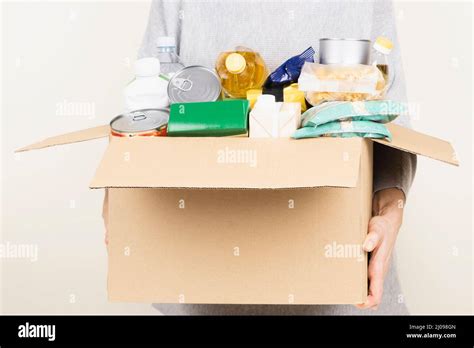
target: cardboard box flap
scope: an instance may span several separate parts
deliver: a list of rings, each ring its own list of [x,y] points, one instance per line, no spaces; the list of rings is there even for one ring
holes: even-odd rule
[[[59,135],[45,139],[41,141],[16,150],[15,152],[20,152],[33,150],[40,149],[52,146],[61,145],[85,141],[101,138],[109,136],[110,132],[110,125],[104,125],[96,127]]]
[[[363,140],[358,138],[348,139],[326,138],[301,140],[283,139],[219,138],[199,138],[147,137],[123,138],[113,137],[109,145],[91,184],[91,188],[119,187],[138,188],[189,188],[256,189],[304,188],[325,186],[342,187],[355,187],[358,179],[361,149]]]
[[[395,124],[387,124],[387,128],[392,132],[393,140],[390,142],[379,139],[373,139],[375,142],[401,150],[407,152],[428,157],[434,159],[450,164],[458,166],[459,165],[454,148],[452,146],[449,142],[430,136],[412,130]]]

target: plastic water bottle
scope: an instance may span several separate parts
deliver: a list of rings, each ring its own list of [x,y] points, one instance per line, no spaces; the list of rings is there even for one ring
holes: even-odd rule
[[[161,74],[169,78],[174,75],[178,71],[185,67],[184,66],[176,52],[176,41],[174,37],[166,36],[161,36],[163,37],[158,37],[157,42],[158,53],[157,57],[160,61],[161,65]]]
[[[149,109],[161,109],[169,106],[169,101],[167,91],[168,82],[160,76],[160,62],[157,58],[150,57],[146,58],[140,59],[135,62],[135,79],[127,85],[124,91],[126,112],[130,112],[138,110]]]

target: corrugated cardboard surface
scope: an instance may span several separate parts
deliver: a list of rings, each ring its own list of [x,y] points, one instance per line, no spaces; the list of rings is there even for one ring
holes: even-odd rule
[[[124,302],[192,303],[299,304],[362,303],[367,296],[367,254],[344,254],[337,257],[327,257],[327,250],[337,246],[360,246],[364,239],[370,214],[372,189],[371,142],[362,142],[362,162],[359,185],[355,188],[329,188],[278,190],[191,190],[169,189],[110,189],[109,262],[109,300]]]
[[[434,159],[453,165],[459,165],[454,148],[452,146],[449,142],[421,133],[415,131],[411,129],[405,128],[395,124],[388,124],[386,125],[392,134],[393,138],[392,142],[388,142],[387,140],[377,139],[373,139],[375,142],[407,152],[428,157]]]
[[[91,185],[92,188],[110,188],[109,203],[109,272],[108,287],[110,300],[124,302],[280,304],[347,304],[364,302],[367,295],[367,256],[361,249],[371,214],[372,192],[372,140],[324,138],[300,140],[281,139],[215,138],[152,138],[148,137],[120,138],[110,137],[111,141]],[[459,165],[450,143],[389,123],[394,141],[373,140],[401,150],[426,156],[455,165]],[[49,138],[18,150],[25,151],[110,136],[108,125]]]
[[[254,188],[258,189],[275,188],[301,188],[326,186],[353,187],[357,184],[362,140],[358,138],[348,139],[326,138],[301,140],[277,139],[221,138],[169,138],[137,137],[131,139],[113,138],[91,184],[91,188],[114,187],[131,187],[188,188]]]
[[[112,138],[91,186],[95,188],[110,187],[109,218],[109,299],[122,302],[288,304],[362,303],[367,297],[367,257],[361,250],[371,212],[372,188],[372,140],[327,138],[300,140],[280,139],[215,138]],[[381,144],[458,165],[452,146],[447,142],[391,124],[387,125],[393,134],[393,141],[373,140]],[[19,150],[23,151],[109,136],[108,125],[50,138]]]
[[[16,150],[16,152],[28,151],[33,150],[54,146],[74,143],[96,139],[106,137],[110,135],[110,125],[105,125],[73,132],[59,135],[51,137]]]

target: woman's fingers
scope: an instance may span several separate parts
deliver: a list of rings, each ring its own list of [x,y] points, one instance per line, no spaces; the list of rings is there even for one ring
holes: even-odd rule
[[[375,249],[369,262],[368,274],[369,284],[369,293],[366,302],[362,304],[356,305],[360,309],[372,309],[376,310],[378,306],[381,302],[383,293],[383,288],[385,272],[385,261],[384,263],[385,254],[383,246],[379,245]]]
[[[371,253],[368,267],[369,291],[366,303],[355,305],[361,309],[377,309],[382,300],[384,279],[389,267],[389,262],[391,255],[403,217],[403,205],[400,206],[400,202],[404,202],[405,197],[403,192],[395,188],[382,190],[375,195],[373,207],[375,216],[369,221],[368,232],[363,244],[363,249],[367,252]]]
[[[386,270],[386,261],[388,257],[386,248],[382,244],[378,249],[376,253],[372,256],[369,262],[368,277],[369,275],[369,292],[370,308],[376,309],[382,300],[383,291],[383,287]]]
[[[370,220],[368,229],[368,233],[363,244],[363,248],[366,252],[370,252],[374,251],[377,246],[379,246],[388,228],[386,220],[378,216],[375,216]]]
[[[376,216],[371,219],[369,223],[369,232],[364,242],[363,247],[365,251],[372,253],[370,258],[368,270],[369,288],[369,293],[366,302],[356,306],[361,309],[377,309],[382,300],[384,279],[386,272],[386,266],[390,257],[391,251],[388,241],[384,239],[387,235],[390,227],[387,220],[379,216]]]

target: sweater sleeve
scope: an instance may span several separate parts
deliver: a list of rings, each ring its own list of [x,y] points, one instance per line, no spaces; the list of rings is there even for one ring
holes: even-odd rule
[[[404,152],[376,143],[374,145],[374,174],[373,189],[374,193],[381,190],[389,188],[399,188],[407,196],[415,175],[417,162],[417,156]],[[396,20],[392,1],[388,0],[379,0],[374,2],[374,11],[372,33],[371,38],[374,42],[377,36],[385,36],[394,42],[394,48],[389,57],[390,68],[394,69],[395,77],[391,89],[388,91],[386,99],[407,103],[407,99],[402,61],[396,28]],[[405,127],[410,127],[409,114],[401,114],[394,122]]]
[[[180,31],[180,22],[183,15],[181,1],[177,0],[170,1],[156,0],[152,0],[148,21],[145,33],[143,37],[142,43],[138,53],[138,58],[148,57],[156,55],[157,51],[156,43],[159,36],[172,36],[176,38],[179,53]]]

